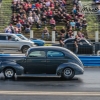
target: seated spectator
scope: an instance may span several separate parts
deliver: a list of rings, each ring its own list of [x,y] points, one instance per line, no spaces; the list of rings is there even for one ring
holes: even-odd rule
[[[65,24],[65,25],[68,31],[70,28],[70,22],[68,20]]]
[[[25,33],[30,33],[30,27],[26,27],[25,29]]]
[[[77,23],[76,21],[76,27],[79,31],[82,27],[80,20],[79,19]]]
[[[50,3],[50,7],[53,11],[55,6],[53,2]]]
[[[53,13],[51,9],[49,8],[46,14],[47,18],[49,18],[50,19],[53,15]]]
[[[20,20],[16,25],[16,26],[18,29],[20,33],[22,29],[21,28],[23,27],[21,23],[20,24]]]
[[[45,2],[45,5],[48,7],[50,7],[50,1],[48,0]]]
[[[51,28],[55,27],[56,23],[57,22],[53,19],[55,18],[51,18],[50,20],[50,24]]]
[[[58,36],[58,32],[55,26],[52,31],[55,31],[55,35],[57,39]]]
[[[36,23],[40,20],[37,14],[34,18],[34,22]]]
[[[76,7],[77,6],[73,7],[72,13],[76,15],[77,14],[77,10]]]
[[[49,31],[47,27],[46,26],[43,30],[42,34],[42,38],[43,40],[45,35],[48,40],[49,38]]]
[[[83,20],[82,24],[82,28],[86,29],[87,27],[87,21],[85,20]]]
[[[28,9],[27,10],[28,12],[32,10],[32,5],[29,1],[28,4]]]
[[[75,31],[75,26],[76,24],[74,20],[73,19],[70,23],[70,27],[73,28],[74,28]]]
[[[41,20],[39,20],[36,25],[39,30],[42,26]]]
[[[16,25],[17,21],[16,15],[15,12],[12,16],[11,20],[14,25]]]
[[[34,20],[31,14],[28,18],[28,22],[32,25],[34,22]]]
[[[66,14],[66,20],[69,21],[73,18],[72,17],[70,14]]]
[[[42,16],[41,20],[44,25],[47,23],[47,19],[46,16]]]

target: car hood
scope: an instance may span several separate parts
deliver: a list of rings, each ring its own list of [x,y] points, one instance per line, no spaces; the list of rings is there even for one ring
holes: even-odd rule
[[[20,40],[23,42],[30,43],[28,42],[33,43],[34,43],[34,41],[28,40]]]
[[[30,39],[31,41],[36,42],[44,42],[45,44],[45,41],[40,39]]]

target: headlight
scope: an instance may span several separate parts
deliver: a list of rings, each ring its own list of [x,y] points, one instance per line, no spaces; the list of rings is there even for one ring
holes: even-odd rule
[[[31,43],[31,46],[34,47],[35,46],[34,43]]]

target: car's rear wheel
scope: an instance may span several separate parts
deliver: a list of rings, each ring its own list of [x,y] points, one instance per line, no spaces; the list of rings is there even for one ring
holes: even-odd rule
[[[21,51],[23,52],[21,53],[26,53],[29,48],[29,46],[23,46]]]
[[[72,79],[74,77],[75,73],[73,69],[71,68],[65,68],[62,73],[61,77],[65,79]]]
[[[11,79],[15,77],[15,70],[12,68],[6,68],[6,70],[5,68],[3,72],[6,79]]]

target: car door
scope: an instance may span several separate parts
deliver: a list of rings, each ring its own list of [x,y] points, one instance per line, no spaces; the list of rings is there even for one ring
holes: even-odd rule
[[[0,35],[0,49],[6,49],[7,45],[8,44],[6,35]]]
[[[20,43],[19,40],[16,40],[16,36],[15,38],[13,35],[8,35],[7,38],[8,38],[7,43],[8,41],[7,46],[7,48],[12,49],[16,49],[17,51],[20,47]],[[9,38],[10,38],[10,39],[9,40]]]
[[[41,74],[46,73],[46,64],[47,66],[46,61],[46,52],[41,50],[35,50],[31,52],[26,59],[26,61],[27,65],[25,69],[28,73],[33,74]]]
[[[79,46],[78,50],[78,54],[92,54],[92,45],[88,45],[90,44],[88,43],[84,40],[80,40],[78,44],[78,48]]]
[[[65,44],[66,48],[72,51],[72,52],[76,52],[75,51],[74,39],[70,39],[68,40],[67,40]]]
[[[50,74],[55,74],[56,72],[57,67],[63,63],[67,62],[65,63],[67,63],[68,60],[65,58],[65,54],[63,52],[59,51],[49,50],[51,51],[47,51],[47,72],[45,73]]]

